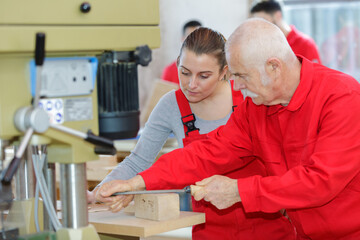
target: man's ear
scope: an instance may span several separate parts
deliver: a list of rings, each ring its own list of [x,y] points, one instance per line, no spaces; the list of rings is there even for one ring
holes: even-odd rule
[[[266,71],[269,76],[278,76],[278,75],[281,70],[281,62],[276,58],[269,58],[266,62]]]

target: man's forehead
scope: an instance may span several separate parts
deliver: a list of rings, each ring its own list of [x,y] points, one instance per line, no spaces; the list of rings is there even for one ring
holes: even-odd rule
[[[245,71],[245,67],[243,63],[242,63],[240,59],[236,58],[234,60],[229,62],[228,64],[229,72],[232,74],[237,74]]]
[[[229,49],[227,55],[228,64],[236,64],[240,63],[243,57],[241,49],[237,46],[233,46],[235,47]]]

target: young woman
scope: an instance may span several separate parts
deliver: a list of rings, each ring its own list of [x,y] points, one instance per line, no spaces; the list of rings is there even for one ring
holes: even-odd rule
[[[170,134],[174,134],[180,147],[184,147],[193,141],[197,141],[205,138],[207,133],[226,123],[236,105],[241,103],[243,99],[241,92],[232,91],[232,82],[227,80],[227,65],[224,52],[225,40],[221,34],[208,28],[201,27],[191,33],[183,42],[177,62],[180,84],[180,90],[172,91],[163,96],[152,112],[137,144],[132,153],[109,174],[89,196],[89,201],[96,201],[106,202],[110,200],[102,197],[98,192],[102,185],[112,180],[128,179],[151,166],[155,158]],[[206,213],[206,223],[194,226],[192,238],[195,239],[295,239],[294,231],[289,221],[280,214],[266,214],[260,213],[255,216],[247,216],[241,204],[236,204],[228,209],[220,210],[205,201],[193,202],[193,211]],[[235,178],[251,176],[255,174],[262,175],[266,174],[263,167],[258,161],[254,161],[241,170],[229,173],[227,176]],[[131,200],[133,196],[121,196],[122,201],[112,204],[111,209],[115,212],[126,206]]]

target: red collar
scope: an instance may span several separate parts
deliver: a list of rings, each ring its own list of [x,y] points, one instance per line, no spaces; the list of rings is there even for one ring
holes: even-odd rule
[[[282,110],[295,111],[299,109],[303,104],[305,102],[308,95],[311,89],[312,84],[313,80],[313,63],[306,59],[301,56],[298,55],[297,57],[302,64],[301,68],[300,77],[300,82],[291,99],[288,105],[284,107],[284,106],[279,105],[269,106],[269,109],[268,114],[272,114]]]

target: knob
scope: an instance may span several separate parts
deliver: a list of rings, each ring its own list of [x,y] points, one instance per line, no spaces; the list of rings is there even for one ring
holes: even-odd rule
[[[91,10],[91,6],[90,3],[86,2],[82,3],[80,7],[80,11],[83,13],[87,13]]]

